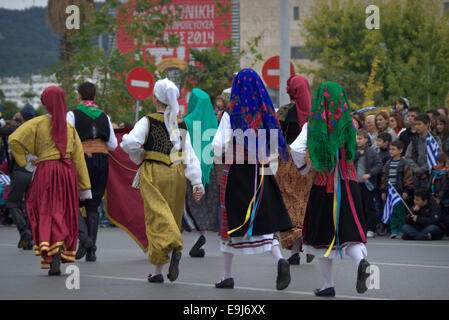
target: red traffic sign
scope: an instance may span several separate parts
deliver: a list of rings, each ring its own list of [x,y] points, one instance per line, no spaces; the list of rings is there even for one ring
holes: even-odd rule
[[[126,79],[127,89],[130,95],[137,100],[143,100],[148,98],[152,94],[155,82],[153,75],[149,71],[142,67],[136,67],[131,70],[128,74]]]
[[[280,57],[278,56],[274,56],[267,60],[264,64],[262,70],[262,77],[265,82],[267,86],[273,89],[279,90],[280,72],[280,60],[279,62]],[[290,62],[291,77],[295,74],[294,71],[294,66],[292,62]]]

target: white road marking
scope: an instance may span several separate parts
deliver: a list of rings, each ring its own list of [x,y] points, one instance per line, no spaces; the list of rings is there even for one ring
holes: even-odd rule
[[[259,288],[243,287],[234,287],[234,289],[241,290],[253,291],[266,292],[273,292],[285,294],[305,295],[315,297],[314,293],[309,292],[293,291],[280,291],[272,289]],[[93,275],[83,275],[83,277],[95,278],[102,279],[123,280],[128,281],[147,282],[146,279],[133,278],[125,277],[105,276]],[[365,300],[392,300],[390,299],[369,297],[355,296],[337,295],[336,298],[350,299]],[[185,285],[205,287],[215,288],[214,284],[196,283],[176,281],[170,284],[178,284]],[[167,282],[166,285],[171,283]]]

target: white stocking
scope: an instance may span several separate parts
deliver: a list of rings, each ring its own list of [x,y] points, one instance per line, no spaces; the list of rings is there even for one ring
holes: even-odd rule
[[[323,278],[324,284],[322,290],[327,288],[334,287],[334,283],[332,269],[332,260],[327,258],[318,258],[318,265]]]

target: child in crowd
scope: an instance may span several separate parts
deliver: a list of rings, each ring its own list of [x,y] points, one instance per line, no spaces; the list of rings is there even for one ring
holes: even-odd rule
[[[438,163],[434,168],[431,181],[431,193],[434,199],[444,213],[449,213],[449,182],[448,171],[446,165],[448,160],[448,156],[444,153],[440,152],[438,156]]]
[[[377,148],[376,148],[383,165],[385,165],[387,161],[391,159],[390,153],[389,151],[390,143],[392,142],[392,138],[390,134],[386,132],[382,132],[381,134],[380,132],[377,138]]]
[[[406,122],[408,121],[408,109],[410,106],[408,99],[403,97],[401,97],[397,99],[395,105],[391,110],[392,113],[397,113],[401,115],[402,119]]]
[[[413,214],[407,215],[405,224],[402,229],[403,233],[402,238],[405,240],[439,240],[443,237],[444,233],[442,229],[439,225],[441,222],[441,212],[437,204],[431,197],[430,191],[426,189],[420,189],[414,192],[414,201]]]
[[[377,186],[378,182],[378,176],[382,170],[382,162],[376,152],[367,145],[369,138],[368,132],[363,129],[357,131],[357,150],[354,158],[354,162],[356,170],[360,188],[363,201],[363,208],[365,219],[367,223],[367,237],[371,238],[375,236],[374,231],[376,227],[376,213],[373,202],[374,194],[374,190]]]
[[[381,182],[382,200],[386,201],[387,197],[388,184],[391,184],[404,200],[406,200],[413,190],[413,175],[411,167],[402,155],[404,144],[402,141],[398,140],[391,143],[389,151],[392,158],[385,164],[381,177]],[[402,228],[405,223],[406,213],[404,204],[402,202],[394,207],[392,216],[390,221],[391,233],[391,238],[396,238],[402,236]]]

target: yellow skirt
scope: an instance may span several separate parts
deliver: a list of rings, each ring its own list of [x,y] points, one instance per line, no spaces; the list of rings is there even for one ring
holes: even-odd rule
[[[144,202],[146,233],[148,240],[148,257],[150,262],[155,265],[167,264],[170,260],[168,253],[173,250],[183,250],[183,243],[181,232],[182,217],[186,192],[186,183],[183,164],[177,164],[170,167],[161,163],[145,161],[142,165],[140,184],[140,191]]]

